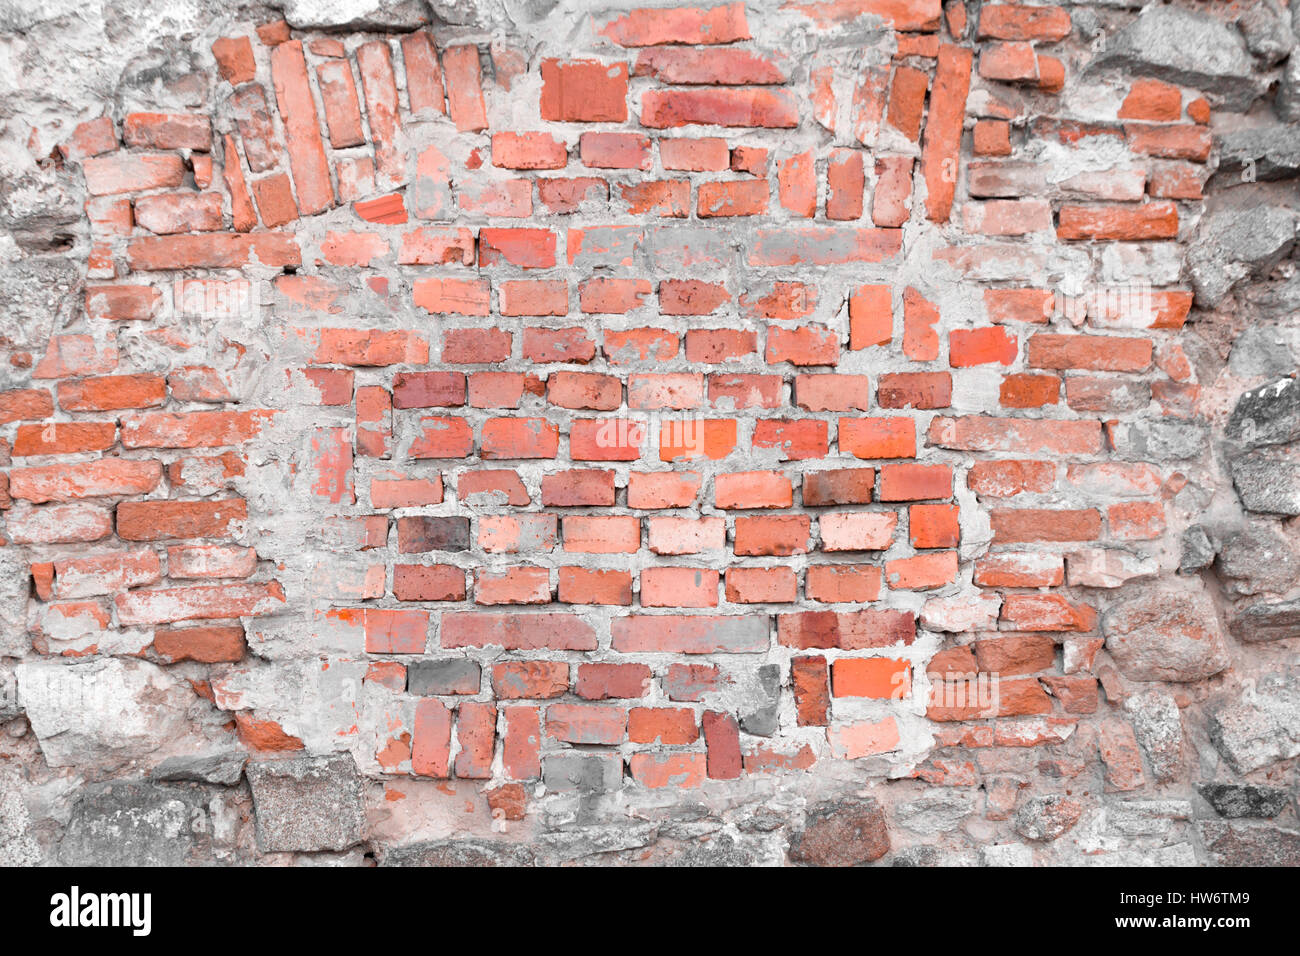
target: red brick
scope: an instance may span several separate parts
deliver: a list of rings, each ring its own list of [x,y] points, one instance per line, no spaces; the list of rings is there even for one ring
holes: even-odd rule
[[[701,218],[747,216],[762,215],[767,211],[768,195],[768,186],[765,180],[750,179],[722,182],[701,183],[697,191],[697,215]]]
[[[558,429],[556,425],[543,419],[520,419],[494,418],[486,421],[482,427],[481,456],[486,459],[529,458],[556,458],[558,450]]]
[[[1028,339],[1026,350],[1027,365],[1034,368],[1067,369],[1086,369],[1100,371],[1135,372],[1150,368],[1154,345],[1150,339],[1107,336],[1063,335],[1039,333]]]
[[[830,688],[826,658],[819,656],[799,656],[791,659],[791,678],[796,707],[798,726],[824,726],[829,724],[830,708]]]
[[[452,314],[484,316],[489,314],[490,297],[489,285],[486,281],[443,278],[422,278],[415,281],[413,299],[415,305],[433,314]],[[498,330],[491,330],[508,339],[509,333]]]
[[[1095,509],[1023,509],[993,509],[989,515],[995,543],[1010,543],[1048,541],[1090,541],[1101,537],[1101,514]]]
[[[482,605],[545,604],[550,602],[551,594],[548,569],[539,567],[513,567],[496,571],[481,569],[475,572],[475,603]]]
[[[393,595],[400,601],[463,601],[466,595],[465,573],[462,569],[448,565],[410,565],[396,564],[393,570]]]
[[[641,94],[641,124],[649,128],[671,128],[694,124],[702,124],[741,127],[793,128],[798,125],[798,109],[792,95],[787,92],[762,89],[680,89],[666,90],[650,89]]]
[[[817,198],[817,186],[813,153],[809,151],[780,161],[778,175],[778,196],[781,206],[793,215],[802,218],[811,218],[816,214]]]
[[[701,721],[701,730],[706,742],[707,752],[707,774],[710,779],[734,779],[740,776],[742,768],[739,740],[739,731],[736,719],[731,715],[715,711],[704,711]]]
[[[930,100],[929,112],[922,144],[921,173],[927,186],[926,215],[932,221],[945,223],[948,219],[954,195],[966,99],[969,89],[973,55],[971,51],[949,44],[941,44]]]
[[[626,47],[641,47],[662,44],[723,44],[750,39],[743,2],[706,8],[695,7],[635,9],[607,23],[600,32],[617,44]]]
[[[213,501],[123,501],[117,507],[117,528],[119,536],[125,540],[151,541],[172,538],[218,538],[232,535],[238,525],[247,519],[247,507],[244,499],[233,498]]]
[[[881,408],[913,408],[924,409],[947,408],[952,402],[952,375],[946,372],[903,372],[899,373],[887,373],[880,376],[877,387],[877,401]]]
[[[548,229],[522,228],[484,228],[479,231],[479,261],[481,266],[492,266],[506,263],[524,268],[548,268],[556,265],[556,234]]]
[[[607,64],[597,60],[562,60],[542,59],[540,70],[542,82],[540,113],[543,120],[566,122],[608,122],[621,123],[627,120],[628,67],[626,63]]]
[[[406,75],[409,104],[413,114],[437,113],[442,115],[445,111],[445,93],[442,73],[432,39],[426,31],[418,31],[401,37],[402,56]]]
[[[207,152],[211,145],[211,124],[206,116],[194,114],[130,113],[123,119],[123,141],[126,146],[163,150],[188,149]]]
[[[141,495],[151,493],[161,481],[162,471],[160,463],[153,460],[132,460],[113,458],[104,458],[93,461],[28,468],[13,468],[9,474],[9,493],[12,498],[40,503],[52,501],[65,502],[90,497]]]
[[[564,603],[630,606],[632,602],[632,576],[630,572],[614,570],[596,570],[578,567],[561,567],[558,573],[558,600]]]
[[[549,737],[568,743],[583,745],[615,745],[622,742],[626,732],[628,715],[626,710],[617,707],[579,704],[551,704],[546,711],[546,732]]]
[[[361,121],[360,105],[350,65],[347,60],[332,60],[321,64],[315,68],[331,146],[336,149],[360,145],[365,142]]]
[[[838,425],[840,450],[863,459],[899,458],[914,458],[916,454],[915,422],[912,418],[841,418]]]
[[[757,556],[784,556],[807,552],[810,532],[810,518],[804,515],[784,515],[780,516],[748,516],[736,518],[733,549],[736,555]]]
[[[480,131],[487,128],[486,109],[481,86],[481,72],[478,47],[466,44],[450,47],[444,50],[442,60],[448,104],[448,111],[457,129],[461,131]]]
[[[584,132],[580,138],[579,145],[580,158],[584,165],[593,168],[636,169],[647,170],[651,167],[649,138],[639,133],[607,132]]]
[[[789,603],[797,600],[797,578],[793,569],[781,567],[773,568],[747,568],[733,567],[726,570],[725,591],[726,600],[733,603]]]
[[[640,524],[638,518],[625,516],[567,516],[562,519],[562,530],[565,551],[571,553],[591,553],[602,554],[635,553],[640,547]]]
[[[868,565],[812,565],[807,568],[805,590],[810,600],[826,603],[865,603],[877,600],[881,591],[882,571],[878,566]]]
[[[736,48],[698,50],[670,47],[641,50],[638,55],[633,70],[634,75],[655,76],[663,83],[686,85],[761,85],[786,83],[789,73],[779,58]]]
[[[158,154],[117,152],[86,159],[83,165],[87,189],[92,196],[98,196],[181,186],[184,178],[184,167],[180,156],[175,154]]]
[[[295,237],[283,233],[266,232],[247,235],[219,233],[140,238],[129,243],[126,252],[131,268],[137,271],[167,271],[185,269],[225,269],[242,268],[255,258],[263,265],[275,267],[296,266],[301,264],[301,253]]]
[[[1057,237],[1064,240],[1138,240],[1176,238],[1178,231],[1178,212],[1172,202],[1154,202],[1136,206],[1087,206],[1065,205],[1059,210]]]
[[[13,457],[74,454],[79,452],[102,451],[112,446],[116,438],[116,424],[112,422],[61,422],[42,424],[24,424],[18,426],[12,449]]]
[[[271,72],[280,114],[284,124],[286,144],[299,206],[303,214],[312,215],[332,206],[334,198],[329,169],[317,122],[317,117],[300,40],[278,44],[271,52]]]
[[[241,626],[212,626],[208,627],[174,628],[160,629],[154,633],[153,649],[168,662],[173,663],[188,660],[204,663],[237,662],[243,658],[246,650],[245,632]]]
[[[557,650],[596,650],[596,633],[581,619],[571,614],[543,612],[499,614],[478,611],[466,612],[448,612],[443,613],[440,632],[441,645],[445,648],[484,646],[498,646],[510,650],[552,649]]]
[[[541,661],[508,661],[494,664],[492,674],[493,690],[497,697],[503,699],[548,699],[564,695],[569,690],[569,665],[563,662]]]
[[[1002,326],[993,326],[969,330],[955,330],[949,333],[949,363],[955,369],[995,363],[1010,365],[1014,363],[1018,355],[1018,338]]]
[[[645,697],[649,690],[653,678],[650,668],[644,664],[582,663],[578,665],[574,692],[580,697],[587,700],[626,699]],[[630,715],[634,723],[637,710],[633,710]],[[639,740],[633,735],[629,737],[636,742],[649,742]]]
[[[0,424],[7,424],[17,421],[27,421],[44,419],[54,414],[54,403],[49,391],[45,389],[31,388],[27,389],[14,389],[0,393]],[[74,383],[60,383],[60,392],[64,385],[70,385]]]

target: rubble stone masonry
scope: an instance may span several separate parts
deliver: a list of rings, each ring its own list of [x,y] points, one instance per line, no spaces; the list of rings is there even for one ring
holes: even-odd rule
[[[6,4],[0,16],[0,863],[691,864],[1300,864],[1297,793],[1300,752],[1300,262],[1300,11],[1282,1],[747,0],[713,6],[636,8],[625,0],[339,0],[110,2]]]

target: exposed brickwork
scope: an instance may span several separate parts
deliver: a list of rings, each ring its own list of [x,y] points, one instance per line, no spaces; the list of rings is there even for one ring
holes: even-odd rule
[[[1292,304],[1293,197],[1277,201],[1283,237],[1261,254],[1230,233],[1202,257],[1206,181],[1229,165],[1221,138],[1281,57],[1220,76],[1215,65],[1157,68],[1121,45],[1135,13],[1112,6],[859,0],[612,11],[501,34],[467,28],[354,33],[241,23],[193,48],[204,68],[140,103],[64,129],[56,161],[86,197],[79,305],[42,340],[13,338],[1,403],[5,572],[31,585],[12,597],[0,679],[17,672],[20,773],[145,774],[198,752],[240,750],[259,762],[349,755],[369,796],[363,838],[386,850],[447,835],[439,799],[468,803],[470,833],[538,844],[552,805],[597,800],[592,826],[626,827],[622,806],[759,805],[775,789],[828,803],[776,823],[744,853],[764,862],[858,863],[886,859],[1077,862],[1095,855],[1210,862],[1189,821],[1213,814],[1196,784],[1280,785],[1300,747],[1294,699],[1265,746],[1243,740],[1240,685],[1295,660],[1293,516],[1300,513],[1295,466],[1279,447],[1300,435],[1295,412],[1231,411],[1239,393],[1295,366],[1233,349],[1218,310],[1236,280]],[[126,708],[105,727],[94,706],[60,737],[60,673]],[[260,851],[347,849],[272,838],[266,770],[250,771]],[[1222,10],[1193,14],[1249,64],[1251,34]],[[1288,180],[1300,164],[1260,148],[1252,176]],[[254,853],[249,833],[231,838],[226,858]]]

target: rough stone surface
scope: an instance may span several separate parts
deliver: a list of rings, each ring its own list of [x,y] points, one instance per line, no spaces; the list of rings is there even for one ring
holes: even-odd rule
[[[1259,680],[1257,686],[1249,686],[1239,695],[1228,698],[1211,711],[1208,727],[1209,737],[1219,752],[1238,773],[1248,773],[1300,754],[1300,673],[1270,673]]]
[[[1250,785],[1206,783],[1198,786],[1198,791],[1220,816],[1228,818],[1272,818],[1283,812],[1292,801],[1291,792],[1281,788]]]
[[[367,825],[360,777],[351,758],[345,755],[328,758],[297,757],[250,762],[245,770],[253,796],[258,846],[265,852],[309,852],[329,850],[338,851],[357,845],[365,838]]]
[[[78,800],[59,850],[60,862],[72,866],[180,866],[186,864],[196,849],[196,814],[203,815],[205,802],[203,791],[133,782],[116,782],[92,789]]]
[[[1268,450],[1258,450],[1232,460],[1230,465],[1234,484],[1245,508],[1253,512],[1291,516],[1300,515],[1300,462],[1289,447],[1284,454]]]
[[[1124,700],[1124,709],[1130,716],[1135,736],[1146,756],[1148,765],[1157,781],[1167,783],[1178,779],[1182,764],[1183,748],[1183,732],[1180,712],[1173,696],[1161,690],[1149,690],[1131,695]]]
[[[1125,677],[1140,681],[1196,681],[1220,672],[1228,666],[1229,660],[1216,609],[1207,592],[1201,587],[1178,589],[1152,587],[1110,608],[1101,622],[1107,649]]]
[[[1251,525],[1228,538],[1219,552],[1218,569],[1221,577],[1226,580],[1228,593],[1236,595],[1251,595],[1269,591],[1282,592],[1294,587],[1300,563],[1290,537],[1281,529],[1270,523],[1259,523]]]
[[[16,667],[18,702],[40,744],[45,760],[52,766],[74,766],[90,760],[120,764],[155,753],[194,735],[186,713],[196,703],[193,691],[179,678],[152,663],[106,657],[69,666],[51,661],[32,661]]]
[[[1293,376],[1286,376],[1264,384],[1242,394],[1237,401],[1227,425],[1226,437],[1247,447],[1284,444],[1300,438],[1300,385]]]
[[[1300,600],[1276,602],[1259,602],[1247,606],[1240,611],[1231,623],[1231,631],[1239,640],[1249,643],[1282,640],[1300,636]]]
[[[1205,822],[1200,825],[1202,837],[1216,862],[1223,866],[1257,866],[1294,867],[1300,864],[1300,832],[1269,826],[1250,826],[1229,824],[1218,822]]]
[[[891,847],[889,832],[883,810],[875,800],[820,804],[809,810],[803,828],[791,838],[789,857],[792,862],[822,866],[852,866],[875,861],[885,855]]]
[[[447,840],[391,848],[380,865],[387,867],[508,867],[533,866],[537,863],[533,849],[527,846],[479,840]]]
[[[1075,826],[1084,809],[1077,800],[1057,794],[1026,798],[1015,812],[1014,823],[1016,832],[1027,839],[1035,841],[1055,841]]]
[[[1293,249],[1296,235],[1296,214],[1287,209],[1260,205],[1245,209],[1224,209],[1206,216],[1201,222],[1187,252],[1188,271],[1195,290],[1197,303],[1210,308],[1218,305],[1235,285],[1246,277],[1264,275]]]
[[[1261,91],[1261,84],[1252,74],[1253,65],[1240,34],[1231,27],[1205,14],[1174,6],[1148,5],[1136,19],[1108,42],[1103,52],[1092,60],[1088,69],[1119,68],[1134,74],[1150,76],[1200,89],[1212,96],[1227,109],[1242,112]]]

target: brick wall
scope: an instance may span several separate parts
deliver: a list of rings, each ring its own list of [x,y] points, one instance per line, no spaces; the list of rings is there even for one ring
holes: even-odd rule
[[[1300,434],[1294,374],[1296,106],[1300,85],[1288,10],[1272,3],[1044,5],[926,0],[755,2],[700,8],[556,10],[508,23],[487,3],[477,23],[216,17],[177,41],[159,67],[123,69],[117,92],[5,136],[74,206],[66,222],[15,218],[9,270],[70,262],[73,281],[15,292],[1,405],[4,566],[0,777],[16,795],[8,854],[17,860],[246,861],[307,852],[397,862],[555,862],[604,852],[610,862],[1220,862],[1299,861],[1293,766],[1300,747],[1296,530],[1300,473],[1288,444]],[[148,811],[169,801],[192,802],[211,823],[201,835],[159,838]]]

